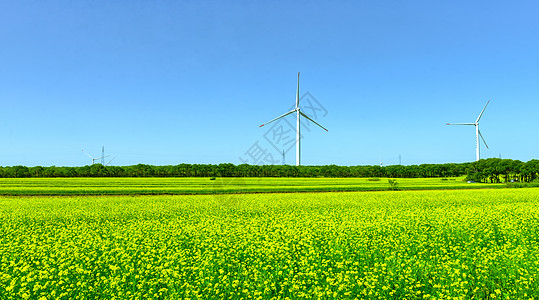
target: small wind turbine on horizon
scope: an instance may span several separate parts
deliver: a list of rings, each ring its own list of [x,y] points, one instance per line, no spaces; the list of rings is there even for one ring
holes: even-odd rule
[[[295,112],[297,116],[296,115],[297,120],[296,125],[297,123],[296,130],[296,166],[299,166],[301,158],[300,155],[300,117],[302,116],[320,127],[328,132],[328,130],[310,118],[300,110],[299,103],[299,80],[300,74],[298,71],[298,80],[297,85],[296,102],[295,107],[293,110],[286,113],[270,121],[259,126],[262,127],[268,124],[286,116]]]
[[[91,158],[92,162],[92,165],[95,164],[95,161],[102,160],[106,157],[108,157],[111,155],[103,156],[98,158],[94,158],[90,155],[87,153],[82,149],[83,154],[84,153]],[[104,155],[104,152],[103,153]]]
[[[490,101],[491,100],[488,100],[485,106],[479,115],[474,123],[448,123],[445,125],[473,125],[475,126],[476,136],[476,161],[480,161],[480,145],[479,138],[480,136],[487,149],[489,148],[479,129],[479,121],[481,118],[486,108]]]

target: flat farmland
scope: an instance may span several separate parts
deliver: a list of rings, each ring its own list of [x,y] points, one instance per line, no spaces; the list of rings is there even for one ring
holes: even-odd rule
[[[119,195],[208,194],[250,193],[303,192],[372,191],[387,190],[391,188],[387,178],[257,178],[217,178],[213,180],[206,178],[0,178],[0,195]],[[395,179],[397,183],[396,189],[406,190],[443,189],[494,188],[504,187],[504,184],[483,184],[479,183],[469,184],[461,178],[430,178],[412,179],[406,178],[404,179]]]
[[[433,190],[362,192],[188,195],[60,196],[0,196],[0,299],[220,299],[405,299],[536,299],[539,292],[539,189],[515,189]]]

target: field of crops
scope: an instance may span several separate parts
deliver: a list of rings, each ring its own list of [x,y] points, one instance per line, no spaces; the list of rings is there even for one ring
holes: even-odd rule
[[[323,298],[404,299],[537,299],[539,292],[539,189],[484,189],[479,190],[399,191],[331,193],[289,193],[225,195],[99,196],[48,197],[0,196],[0,299],[144,299],[209,298],[259,299],[282,298],[300,299]]]
[[[151,195],[174,194],[211,194],[234,193],[270,192],[347,191],[366,191],[387,190],[391,188],[387,178],[217,178],[213,180],[206,178],[0,178],[0,195]],[[431,178],[411,179],[396,179],[398,189],[446,189],[489,188],[504,187],[504,184],[482,184],[478,183],[468,184],[461,178]]]

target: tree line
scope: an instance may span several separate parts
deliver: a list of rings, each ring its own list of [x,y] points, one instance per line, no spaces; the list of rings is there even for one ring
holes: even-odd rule
[[[532,160],[525,163],[517,160],[491,158],[469,163],[423,164],[419,165],[361,166],[339,166],[335,165],[313,166],[267,165],[251,165],[245,164],[235,165],[230,163],[214,164],[185,164],[158,166],[142,164],[127,166],[104,166],[100,164],[78,167],[36,166],[32,167],[22,166],[10,166],[0,167],[0,177],[5,178],[79,177],[379,177],[402,178],[454,177],[466,175],[468,180],[493,183],[515,181],[530,182],[539,177],[539,160]]]
[[[491,183],[524,182],[531,182],[539,179],[539,160],[534,159],[527,162],[522,162],[518,160],[491,158],[480,160],[471,164],[467,172],[467,179],[479,182]]]

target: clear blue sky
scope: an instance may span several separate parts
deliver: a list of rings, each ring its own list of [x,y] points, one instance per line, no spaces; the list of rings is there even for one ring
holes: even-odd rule
[[[282,155],[265,139],[268,128],[258,126],[285,112],[294,104],[297,72],[301,72],[301,94],[308,91],[328,113],[315,116],[330,132],[315,128],[304,132],[302,163],[306,165],[338,164],[347,165],[397,164],[401,154],[403,164],[462,162],[475,160],[475,135],[473,126],[444,126],[448,122],[473,122],[487,101],[492,100],[483,116],[480,128],[491,149],[482,148],[482,158],[495,157],[528,160],[539,157],[538,121],[539,101],[539,4],[534,1],[129,1],[0,1],[0,165],[82,166],[91,162],[81,149],[99,157],[103,145],[115,165],[201,163],[240,163],[255,143],[281,163]],[[286,155],[286,162],[294,165],[296,152],[293,147]],[[286,119],[294,125],[294,116]]]

